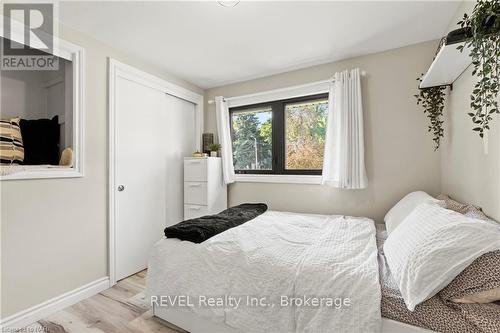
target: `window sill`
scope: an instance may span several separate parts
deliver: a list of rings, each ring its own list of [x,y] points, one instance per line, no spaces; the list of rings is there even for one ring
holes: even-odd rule
[[[242,182],[265,183],[272,183],[295,184],[312,184],[317,185],[321,184],[321,175],[287,175],[253,174],[236,174],[236,182]]]
[[[74,168],[54,167],[56,166],[46,167],[35,167],[31,169],[24,166],[18,170],[13,169],[12,173],[2,174],[0,176],[0,180],[14,180],[37,179],[64,178],[72,178],[83,177],[83,174]]]

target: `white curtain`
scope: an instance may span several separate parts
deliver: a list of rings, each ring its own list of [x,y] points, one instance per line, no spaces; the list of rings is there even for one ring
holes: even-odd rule
[[[368,183],[365,166],[364,152],[363,116],[362,105],[360,75],[359,69],[352,69],[354,70],[335,73],[334,80],[330,85],[329,98],[329,109],[328,113],[322,179],[322,184],[334,187],[346,189],[361,189],[366,188]]]
[[[216,115],[217,126],[219,143],[221,144],[221,154],[223,174],[224,182],[227,184],[233,183],[235,180],[235,175],[233,161],[232,145],[230,127],[230,119],[228,106],[226,102],[223,97],[219,96],[215,97]]]

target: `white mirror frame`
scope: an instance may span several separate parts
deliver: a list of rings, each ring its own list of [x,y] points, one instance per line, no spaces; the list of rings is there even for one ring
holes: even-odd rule
[[[63,58],[72,62],[73,78],[73,129],[72,138],[73,142],[72,146],[74,156],[73,167],[65,169],[59,168],[35,168],[32,170],[24,170],[14,173],[8,175],[0,176],[0,180],[38,179],[53,178],[66,178],[83,177],[84,173],[84,89],[85,82],[84,77],[85,68],[84,49],[81,47],[54,36],[54,50],[53,55]],[[8,37],[4,36],[3,27],[3,22],[0,22],[2,27],[0,34],[1,37],[10,39],[23,44],[24,39],[23,34],[23,26],[20,25],[12,27],[11,36]],[[37,45],[29,45],[32,47],[37,47]]]

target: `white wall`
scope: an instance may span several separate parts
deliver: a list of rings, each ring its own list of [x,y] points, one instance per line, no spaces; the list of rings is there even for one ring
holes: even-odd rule
[[[107,185],[108,181],[107,150],[107,57],[109,56],[201,94],[203,90],[160,70],[112,49],[93,39],[64,27],[60,27],[61,37],[85,48],[85,105],[85,174],[84,178],[5,181],[0,182],[1,206],[1,270],[2,274],[1,289],[1,318],[6,317],[108,275],[107,260]]]
[[[389,208],[404,195],[415,190],[424,190],[435,195],[440,192],[440,153],[433,151],[432,137],[427,132],[428,121],[413,95],[417,92],[417,77],[428,69],[437,46],[437,40],[411,46],[294,71],[264,78],[206,90],[205,102],[219,95],[227,97],[236,96],[327,79],[336,71],[357,67],[367,72],[367,76],[362,78],[362,82],[365,125],[366,164],[369,180],[369,188],[365,190],[342,190],[314,185],[248,183],[237,183],[229,186],[229,204],[234,205],[243,202],[266,202],[271,209],[300,212],[321,213],[333,213],[369,216],[380,222]],[[205,104],[205,131],[216,133],[214,105]]]
[[[21,116],[26,119],[37,119],[46,117],[44,78],[44,73],[41,71],[2,71],[0,77],[1,92],[0,111],[0,118],[5,119]]]
[[[495,115],[488,135],[489,139],[489,154],[484,154],[482,139],[472,130],[473,124],[467,113],[473,112],[470,107],[470,96],[477,79],[472,76],[472,65],[456,80],[448,97],[448,106],[446,111],[445,128],[445,137],[442,147],[441,187],[443,192],[461,201],[475,204],[483,208],[484,212],[499,221],[500,219],[500,117]],[[456,24],[463,16],[465,12],[470,13],[475,2],[464,2],[457,12],[456,17],[450,22],[449,31],[459,28]]]

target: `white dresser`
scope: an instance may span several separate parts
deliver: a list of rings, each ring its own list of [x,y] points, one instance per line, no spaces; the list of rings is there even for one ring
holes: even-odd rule
[[[224,184],[222,176],[222,162],[220,157],[208,157],[204,158],[184,158],[184,219],[186,220],[206,215],[217,214],[227,208],[227,186]]]

